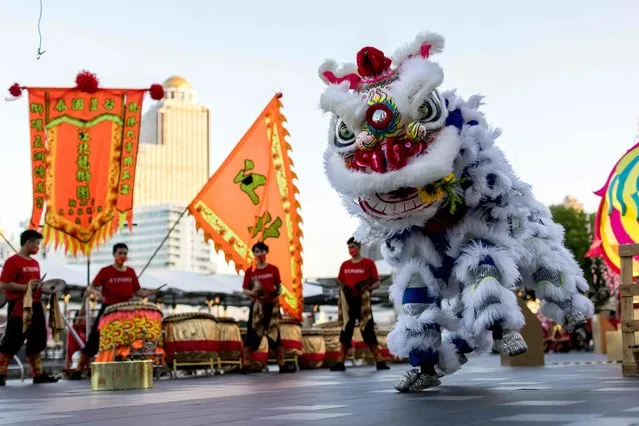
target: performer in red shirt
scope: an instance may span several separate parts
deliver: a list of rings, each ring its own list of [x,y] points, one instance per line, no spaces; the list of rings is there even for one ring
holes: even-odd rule
[[[332,366],[330,371],[345,371],[344,361],[352,344],[352,338],[356,320],[358,320],[364,342],[368,345],[376,361],[377,370],[388,370],[389,368],[381,358],[379,347],[374,328],[374,323],[370,301],[370,291],[380,286],[377,269],[373,260],[361,257],[360,253],[361,245],[354,238],[350,238],[347,243],[351,259],[341,265],[337,281],[340,287],[340,293],[338,305],[338,314],[342,329],[340,334],[341,352],[341,361]]]
[[[88,365],[89,361],[99,350],[99,332],[98,327],[100,318],[108,307],[114,304],[131,301],[134,296],[145,297],[154,294],[157,290],[147,290],[141,289],[135,269],[125,266],[128,253],[128,246],[123,243],[117,243],[113,247],[114,264],[101,269],[86,292],[102,299],[102,304],[79,360],[76,370],[72,372],[69,378],[73,380],[81,380],[83,369]]]
[[[242,291],[253,299],[250,309],[244,351],[244,362],[243,373],[249,373],[248,365],[251,353],[258,350],[263,336],[266,335],[270,349],[275,351],[280,373],[293,373],[297,371],[293,368],[288,368],[284,362],[283,348],[281,344],[279,323],[281,315],[279,301],[281,282],[279,271],[277,267],[266,262],[266,256],[270,250],[264,242],[259,242],[252,247],[252,251],[255,257],[255,264],[245,272]]]
[[[26,338],[26,348],[25,353],[31,369],[34,384],[55,383],[58,379],[43,372],[41,365],[41,352],[46,348],[47,340],[47,333],[45,315],[41,300],[41,279],[39,263],[30,256],[37,254],[42,237],[40,233],[34,230],[25,230],[20,237],[21,248],[18,253],[10,257],[4,264],[0,278],[0,285],[5,291],[8,302],[8,318],[5,333],[0,344],[0,386],[4,386],[9,362],[18,353]],[[32,315],[31,322],[25,330],[23,330],[23,299],[30,283],[32,291]]]

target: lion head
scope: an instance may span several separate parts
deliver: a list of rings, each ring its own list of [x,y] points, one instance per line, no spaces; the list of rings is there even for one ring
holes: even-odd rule
[[[451,119],[446,99],[438,90],[443,81],[443,71],[438,64],[430,60],[431,55],[443,51],[444,39],[437,34],[425,33],[420,35],[411,43],[397,50],[391,59],[375,47],[364,47],[357,55],[357,64],[338,65],[334,60],[326,60],[319,69],[319,76],[328,86],[321,97],[321,108],[331,116],[328,145],[324,157],[326,173],[331,184],[345,200],[356,203],[359,211],[372,219],[387,221],[400,221],[409,218],[427,222],[443,205],[451,203],[456,196],[457,179],[454,168],[461,144],[459,127],[450,123]]]

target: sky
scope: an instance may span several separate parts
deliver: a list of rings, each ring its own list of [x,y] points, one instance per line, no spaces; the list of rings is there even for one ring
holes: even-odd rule
[[[211,171],[217,169],[277,90],[282,92],[300,193],[304,234],[304,276],[334,276],[347,254],[345,242],[357,225],[345,212],[323,173],[322,154],[327,142],[328,118],[319,110],[319,97],[325,87],[317,75],[318,66],[327,58],[353,63],[358,50],[370,44],[389,54],[424,30],[437,32],[446,37],[446,49],[436,59],[445,71],[444,89],[456,88],[461,96],[485,95],[484,111],[491,125],[504,130],[497,142],[505,152],[517,174],[532,185],[538,199],[547,204],[560,203],[567,194],[578,197],[588,211],[595,211],[600,200],[592,192],[600,188],[617,160],[634,143],[639,115],[639,57],[636,53],[639,42],[639,2],[632,0],[585,1],[517,0],[458,0],[454,2],[404,0],[353,2],[326,0],[319,2],[243,0],[230,3],[199,0],[111,1],[44,0],[41,26],[44,55],[37,61],[39,0],[0,0],[0,93],[15,82],[29,86],[72,87],[76,73],[84,68],[96,73],[105,87],[146,87],[176,74],[184,77],[198,90],[200,102],[212,108]],[[18,232],[18,223],[28,218],[31,210],[31,193],[27,101],[4,102],[0,96],[0,225],[10,233]],[[219,273],[230,273],[234,270],[218,258]]]

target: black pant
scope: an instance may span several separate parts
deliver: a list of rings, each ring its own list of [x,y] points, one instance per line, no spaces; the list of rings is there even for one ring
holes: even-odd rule
[[[25,354],[28,357],[36,355],[46,349],[47,343],[47,331],[44,310],[42,303],[38,302],[34,302],[32,306],[32,320],[25,333],[23,333],[23,317],[11,315],[18,301],[11,299],[8,303],[8,319],[5,333],[0,344],[0,353],[15,356],[19,351],[27,338]]]
[[[264,333],[267,337],[269,348],[274,349],[278,347],[281,343],[279,332],[276,340],[271,339],[268,335],[268,332],[274,307],[274,303],[263,303],[263,310],[264,314],[262,322]],[[258,350],[261,342],[261,338],[253,329],[253,305],[251,305],[247,327],[247,333],[245,339],[245,347],[249,347],[254,351]]]
[[[340,343],[347,348],[351,348],[352,344],[352,339],[356,320],[361,320],[362,300],[362,296],[354,296],[344,292],[349,309],[348,315],[349,320],[343,328],[340,334]],[[372,316],[362,331],[363,341],[369,346],[378,345],[378,341],[374,329],[374,322]]]
[[[104,304],[103,303],[93,324],[85,346],[81,352],[89,358],[91,358],[97,354],[99,350],[99,345],[100,335],[98,327],[99,325],[99,321],[102,316],[104,312],[110,305]]]

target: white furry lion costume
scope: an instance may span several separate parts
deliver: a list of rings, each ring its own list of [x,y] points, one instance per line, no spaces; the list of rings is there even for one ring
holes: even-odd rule
[[[420,391],[440,384],[439,378],[454,371],[467,360],[466,354],[492,346],[504,355],[513,356],[525,352],[527,347],[519,332],[525,322],[513,291],[518,286],[531,287],[542,301],[541,313],[572,331],[593,314],[593,304],[583,295],[589,288],[573,256],[563,245],[563,228],[552,221],[549,210],[534,198],[529,185],[519,180],[499,148],[493,143],[500,131],[490,128],[479,108],[482,97],[474,96],[466,101],[452,92],[440,92],[444,71],[429,58],[443,49],[445,40],[438,34],[422,33],[411,43],[397,50],[391,60],[374,47],[365,47],[357,54],[357,64],[338,65],[330,59],[319,68],[319,75],[328,86],[321,98],[321,108],[332,116],[324,159],[326,173],[331,184],[340,194],[347,209],[363,221],[355,236],[362,243],[381,243],[384,258],[394,269],[391,298],[403,306],[403,313],[388,338],[388,347],[394,355],[408,358],[413,367],[395,387],[400,391]]]

